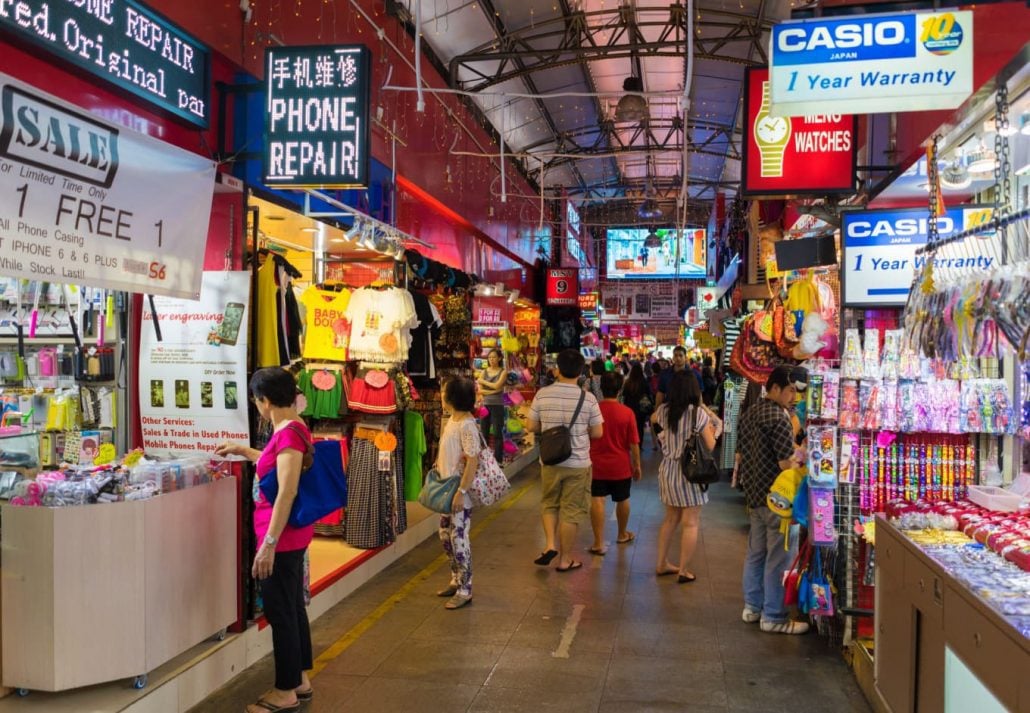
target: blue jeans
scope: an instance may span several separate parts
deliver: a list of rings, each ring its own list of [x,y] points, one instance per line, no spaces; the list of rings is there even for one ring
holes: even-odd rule
[[[762,621],[777,623],[788,621],[788,613],[784,603],[783,573],[791,564],[791,552],[786,549],[784,537],[780,530],[781,518],[764,506],[749,510],[750,529],[743,573],[743,593],[746,607],[761,614]]]

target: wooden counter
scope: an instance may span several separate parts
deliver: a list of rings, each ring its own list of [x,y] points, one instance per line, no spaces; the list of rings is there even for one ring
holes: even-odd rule
[[[46,691],[56,691],[145,674],[236,620],[236,479],[229,478],[143,501],[53,508],[3,506],[2,631],[4,686]]]
[[[1013,711],[1030,713],[1030,641],[980,598],[884,519],[878,517],[876,525],[876,632],[875,669],[876,687],[894,713],[945,711],[945,648],[950,648],[1004,706]]]

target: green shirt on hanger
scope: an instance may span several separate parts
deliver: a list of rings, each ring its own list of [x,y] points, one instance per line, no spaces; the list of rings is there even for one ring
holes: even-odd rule
[[[405,500],[410,501],[417,500],[423,484],[423,457],[427,450],[423,417],[420,413],[409,410],[404,412],[404,482]]]

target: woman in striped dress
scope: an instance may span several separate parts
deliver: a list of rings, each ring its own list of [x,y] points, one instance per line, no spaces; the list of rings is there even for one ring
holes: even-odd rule
[[[668,388],[668,398],[653,414],[651,422],[661,429],[658,439],[663,456],[659,469],[660,498],[665,507],[665,515],[659,532],[656,571],[657,576],[677,574],[679,584],[696,581],[696,576],[687,569],[696,547],[700,523],[701,507],[708,499],[707,494],[697,485],[688,482],[681,473],[680,460],[694,429],[698,431],[706,447],[710,450],[714,449],[716,438],[713,425],[705,409],[701,407],[702,396],[696,378],[690,370],[683,370],[674,374]],[[670,542],[677,525],[682,525],[679,566],[673,565],[668,558]]]

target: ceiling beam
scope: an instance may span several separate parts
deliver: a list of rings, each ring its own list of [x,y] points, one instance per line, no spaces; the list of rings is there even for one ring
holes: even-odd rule
[[[514,31],[451,59],[449,69],[452,85],[474,92],[538,71],[601,59],[634,58],[653,56],[682,57],[682,34],[687,28],[682,3],[662,8],[636,8],[636,17],[628,20],[624,8],[574,12],[570,19],[564,15]],[[724,52],[729,44],[748,43],[748,57],[753,56],[755,48],[771,24],[743,14],[719,10],[703,10],[699,28],[724,31],[720,36],[695,41],[695,58],[719,61],[750,66],[759,63]],[[645,41],[643,28],[660,28],[659,41]],[[476,65],[497,63],[495,70],[487,72]],[[598,42],[597,32],[605,29],[610,33],[602,42]],[[472,73],[472,78],[459,81],[462,70]],[[657,12],[664,13],[664,19],[658,20]]]

